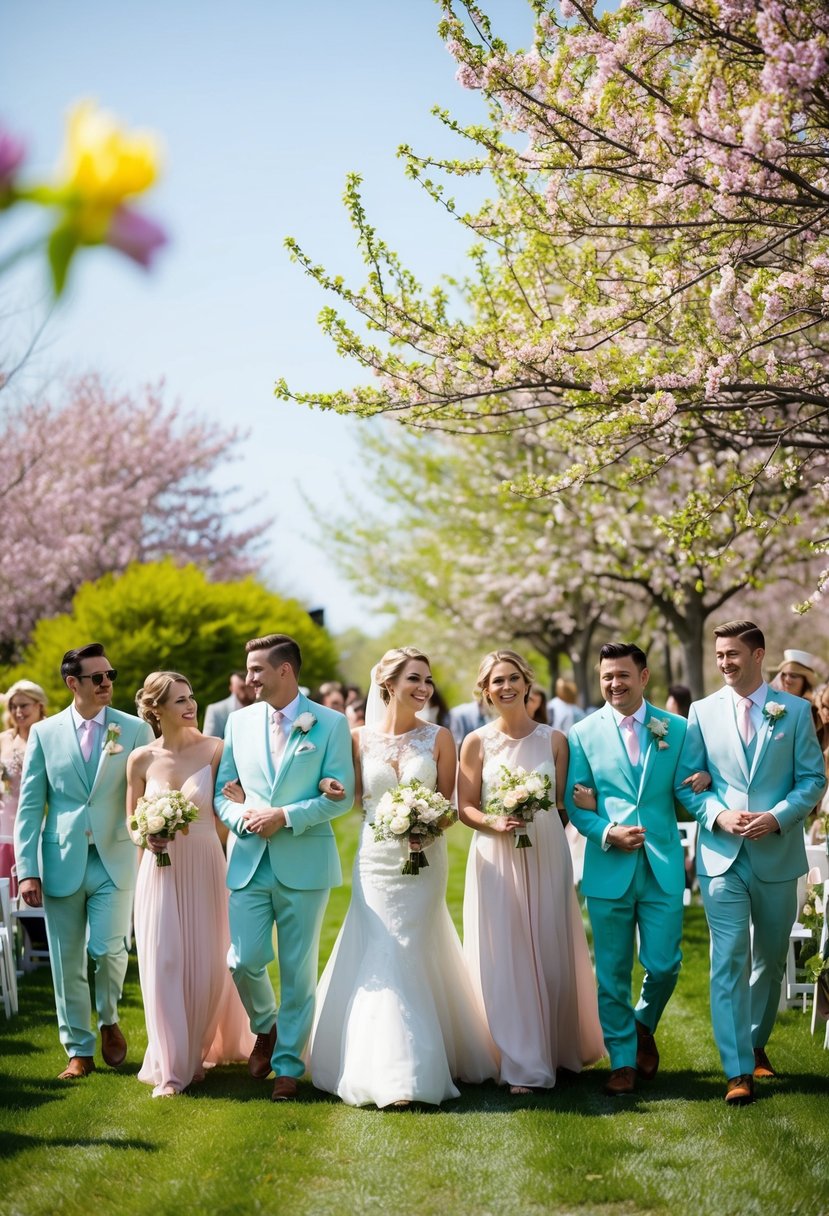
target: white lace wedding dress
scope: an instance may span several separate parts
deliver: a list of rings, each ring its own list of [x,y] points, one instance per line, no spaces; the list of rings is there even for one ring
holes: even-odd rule
[[[416,778],[434,790],[437,777],[434,750],[438,727],[426,724],[400,736],[386,735],[364,726],[360,735],[360,752],[365,820],[354,866],[351,904],[318,988],[315,1020],[309,1050],[309,1067],[314,1084],[351,1105],[385,1106],[405,1100],[436,1104],[460,1095],[452,1078],[474,1083],[498,1077],[497,1053],[463,964],[460,942],[445,902],[448,867],[446,842],[443,837],[426,847],[429,865],[416,876],[401,874],[408,851],[407,840],[375,842],[372,824],[380,797],[399,783]]]

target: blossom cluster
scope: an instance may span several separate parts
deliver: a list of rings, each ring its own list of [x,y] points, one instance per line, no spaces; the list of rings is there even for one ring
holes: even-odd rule
[[[141,797],[128,820],[128,827],[132,840],[138,847],[147,848],[149,836],[158,836],[170,840],[180,831],[186,831],[189,824],[198,818],[198,808],[178,790],[167,790],[154,795]],[[156,855],[157,866],[165,866],[171,864],[166,853],[160,853]]]

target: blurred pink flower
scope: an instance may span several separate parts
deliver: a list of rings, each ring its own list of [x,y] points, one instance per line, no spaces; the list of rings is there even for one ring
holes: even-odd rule
[[[144,267],[149,268],[156,254],[168,241],[168,237],[164,229],[158,224],[140,213],[125,206],[121,206],[114,212],[104,243],[122,252]]]
[[[23,140],[6,130],[0,128],[0,189],[7,187],[11,182],[15,173],[24,159],[26,151],[26,146]]]

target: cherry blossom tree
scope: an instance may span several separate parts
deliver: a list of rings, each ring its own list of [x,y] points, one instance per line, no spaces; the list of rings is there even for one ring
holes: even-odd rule
[[[727,500],[744,528],[761,532],[780,523],[775,504],[767,517],[753,488],[767,479],[809,487],[810,501],[826,504],[829,443],[829,156],[829,11],[824,0],[626,0],[617,10],[597,16],[592,0],[531,0],[537,23],[530,50],[508,49],[476,4],[444,0],[441,30],[463,86],[481,92],[490,120],[463,128],[445,111],[439,115],[472,150],[466,159],[438,161],[403,147],[407,172],[474,237],[466,277],[426,291],[372,227],[362,206],[359,177],[350,177],[345,197],[369,273],[364,287],[353,287],[315,263],[294,240],[288,245],[303,268],[359,319],[328,306],[321,323],[342,354],[354,358],[376,378],[373,386],[330,393],[296,393],[280,381],[278,394],[345,413],[388,414],[411,427],[467,435],[524,433],[558,454],[551,470],[538,468],[510,483],[521,494],[570,496],[590,484],[631,489],[687,455],[699,468],[720,452],[720,476],[695,486],[690,496],[660,505],[656,527],[671,534],[677,553],[709,532],[708,563],[728,556],[730,532],[708,524]],[[459,213],[444,179],[488,174],[492,197],[474,213]],[[827,551],[826,528],[810,537],[818,553]],[[816,597],[829,577],[824,567],[815,571]]]
[[[170,556],[180,563],[192,562],[213,578],[231,579],[250,573],[255,567],[255,543],[269,523],[232,529],[233,515],[250,504],[235,504],[233,494],[220,493],[210,481],[216,470],[234,457],[238,436],[181,414],[178,408],[165,404],[162,388],[148,388],[138,394],[113,393],[94,375],[70,383],[61,399],[35,402],[3,416],[0,426],[0,502],[2,506],[3,578],[0,583],[0,659],[9,663],[18,655],[38,619],[66,611],[78,587],[107,573],[123,571],[129,564]]]
[[[764,586],[788,587],[788,604],[802,594],[815,570],[811,542],[815,525],[800,518],[804,487],[768,477],[753,486],[744,512],[729,499],[680,547],[673,531],[660,522],[675,501],[694,514],[696,493],[713,495],[731,482],[736,454],[709,447],[684,454],[639,487],[592,481],[577,493],[524,497],[508,489],[522,475],[536,476],[539,464],[552,466],[556,452],[544,454],[537,436],[455,438],[397,435],[385,428],[366,438],[367,482],[377,488],[382,503],[372,516],[364,498],[328,533],[333,553],[360,590],[369,596],[385,595],[381,608],[404,618],[430,621],[437,639],[459,650],[526,641],[545,657],[553,673],[563,655],[572,663],[583,697],[587,696],[598,639],[623,636],[637,640],[646,650],[655,638],[676,639],[682,655],[682,674],[697,697],[704,694],[705,626],[713,614],[728,615],[727,605],[735,596],[765,602]],[[754,528],[752,510],[762,513],[766,526]]]

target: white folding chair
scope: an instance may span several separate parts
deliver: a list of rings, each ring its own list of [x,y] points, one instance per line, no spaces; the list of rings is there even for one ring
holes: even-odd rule
[[[696,820],[690,821],[681,821],[677,823],[681,843],[691,862],[695,859],[698,824]],[[686,887],[683,893],[683,906],[691,906],[692,888]]]
[[[6,1019],[18,1013],[18,999],[16,970],[11,913],[10,882],[9,878],[0,878],[0,989]]]
[[[27,905],[18,895],[12,900],[11,907],[12,919],[20,929],[20,968],[22,972],[30,972],[42,964],[50,964],[48,945],[33,945],[31,930],[39,921],[43,931],[38,935],[41,941],[45,940],[45,913],[42,907],[34,908]],[[16,867],[12,867],[12,874],[16,879]]]
[[[816,1032],[818,1021],[825,1020],[824,1040],[823,1045],[824,1049],[829,1049],[829,999],[817,983],[814,986],[812,1007],[811,1030],[812,1035]],[[829,927],[827,923],[829,919],[827,905],[828,900],[824,896],[823,921],[819,944],[818,954],[823,955],[829,940]],[[824,887],[825,894],[827,889]]]

